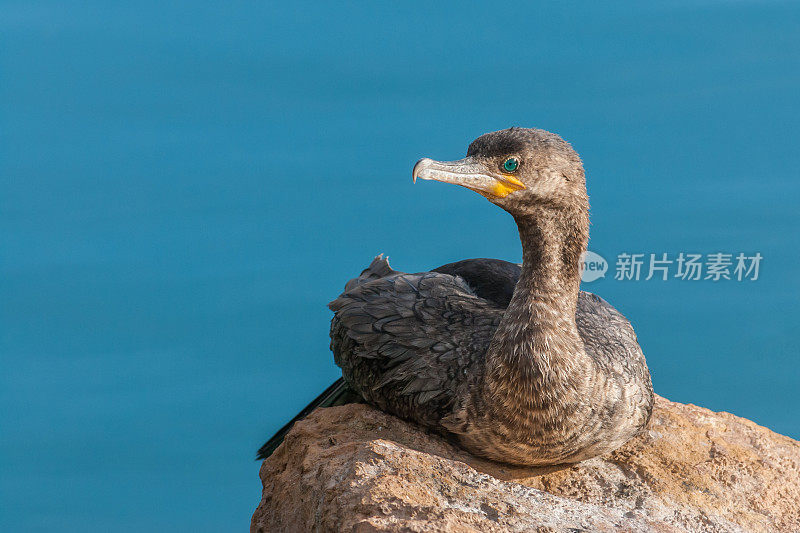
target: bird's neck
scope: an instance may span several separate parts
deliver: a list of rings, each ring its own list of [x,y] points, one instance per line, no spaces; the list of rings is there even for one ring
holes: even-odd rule
[[[588,240],[588,212],[582,209],[556,208],[547,206],[538,208],[523,216],[515,217],[519,230],[523,252],[522,271],[511,300],[487,353],[486,385],[491,396],[515,396],[518,404],[520,395],[529,395],[524,391],[549,391],[553,394],[560,394],[559,389],[574,387],[569,381],[577,369],[586,364],[586,355],[576,326],[575,317],[580,281],[580,261]],[[548,398],[534,397],[528,400],[537,407],[544,407]]]
[[[548,308],[557,310],[559,314],[574,318],[580,282],[580,266],[581,256],[586,250],[588,239],[588,214],[583,210],[575,208],[563,208],[541,207],[526,215],[515,217],[522,245],[523,261],[520,279],[515,289],[511,304],[521,310],[530,308],[534,310]],[[544,315],[536,318],[544,319]]]

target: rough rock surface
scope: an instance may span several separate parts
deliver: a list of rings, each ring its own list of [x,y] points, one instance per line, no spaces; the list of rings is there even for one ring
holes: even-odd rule
[[[441,531],[464,532],[471,531],[600,532],[604,531],[655,532],[711,531],[716,532],[800,532],[800,443],[745,419],[657,397],[653,417],[646,431],[615,452],[575,465],[541,468],[521,468],[478,459],[415,426],[362,404],[318,410],[294,427],[282,445],[262,466],[263,497],[252,519],[251,530],[259,532],[288,531]]]

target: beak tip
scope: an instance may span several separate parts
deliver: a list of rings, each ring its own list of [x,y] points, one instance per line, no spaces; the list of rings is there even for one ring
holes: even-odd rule
[[[412,172],[412,177],[413,183],[416,183],[418,177],[423,168],[426,164],[427,161],[431,161],[427,158],[423,158],[418,160],[414,166]]]

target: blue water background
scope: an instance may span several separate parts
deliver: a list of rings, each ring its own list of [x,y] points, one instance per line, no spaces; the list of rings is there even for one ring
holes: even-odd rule
[[[435,183],[411,184],[410,169],[419,156],[459,159],[475,135],[513,125],[536,126],[561,133],[585,160],[592,207],[591,249],[612,260],[619,252],[759,252],[764,256],[758,282],[616,281],[610,276],[588,285],[631,318],[648,359],[657,392],[671,399],[736,413],[796,438],[800,437],[800,368],[797,363],[800,167],[800,7],[792,2],[471,3],[128,2],[0,2],[0,295],[1,299],[0,528],[6,531],[244,531],[261,494],[254,449],[338,375],[328,348],[328,301],[379,252],[388,253],[396,268],[414,272],[466,257],[521,258],[512,218],[470,191]]]

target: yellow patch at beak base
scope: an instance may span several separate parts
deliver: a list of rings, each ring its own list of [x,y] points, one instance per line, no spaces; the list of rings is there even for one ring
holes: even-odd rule
[[[494,197],[504,198],[515,191],[527,188],[522,182],[512,176],[503,174],[503,181],[497,180],[492,188],[491,193]]]

